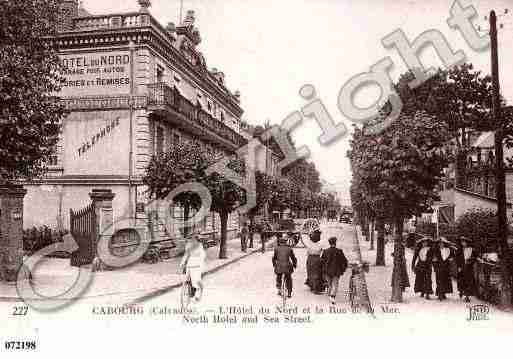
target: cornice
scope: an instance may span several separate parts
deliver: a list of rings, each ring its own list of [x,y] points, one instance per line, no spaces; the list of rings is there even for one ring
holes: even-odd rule
[[[59,51],[75,50],[92,48],[100,50],[105,47],[114,46],[120,47],[127,46],[131,40],[137,47],[146,46],[156,52],[176,66],[178,70],[188,75],[196,82],[202,85],[209,94],[215,97],[226,106],[236,117],[240,118],[243,114],[243,110],[233,97],[229,90],[220,86],[211,79],[208,69],[200,64],[193,66],[171,43],[169,39],[163,37],[161,33],[166,30],[156,28],[158,23],[152,18],[151,25],[116,28],[105,28],[86,30],[78,30],[63,32],[49,39],[58,46]]]

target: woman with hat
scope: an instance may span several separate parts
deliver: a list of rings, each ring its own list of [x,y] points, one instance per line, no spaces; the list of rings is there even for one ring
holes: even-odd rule
[[[319,243],[321,234],[321,230],[316,229],[309,235],[309,239],[305,238],[304,243],[307,248],[307,260],[306,262],[307,276],[305,284],[310,287],[310,290],[316,294],[322,294],[325,288],[322,273],[321,258],[322,248]]]
[[[460,239],[461,246],[460,246],[456,256],[458,268],[457,285],[460,297],[461,298],[465,295],[465,302],[471,302],[469,297],[475,295],[476,286],[473,267],[477,257],[477,254],[475,250],[471,245],[471,241],[469,238],[461,236]]]
[[[433,295],[432,282],[432,266],[433,250],[430,245],[430,237],[423,237],[417,241],[417,245],[412,262],[412,270],[415,274],[415,278],[414,289],[415,293],[421,293],[421,297],[424,297],[429,300],[432,293]]]
[[[453,244],[441,236],[438,242],[438,248],[434,249],[433,261],[433,265],[435,269],[436,277],[436,294],[440,301],[447,299],[446,294],[453,292],[451,274],[451,262],[454,258],[454,254],[451,248]]]

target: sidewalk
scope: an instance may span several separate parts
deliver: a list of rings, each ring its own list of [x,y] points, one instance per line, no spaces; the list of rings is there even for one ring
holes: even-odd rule
[[[133,294],[141,297],[161,291],[166,291],[180,285],[184,276],[178,273],[181,256],[153,264],[138,263],[126,268],[110,271],[94,272],[89,288],[82,294],[81,299],[108,296],[115,296],[123,294]],[[61,259],[49,258],[38,265],[33,276],[35,291],[46,297],[59,295],[75,282],[78,272],[78,268],[70,266],[69,259]],[[207,275],[260,251],[260,241],[259,236],[255,235],[254,248],[248,248],[248,252],[244,253],[240,251],[240,238],[235,238],[227,242],[227,249],[228,259],[218,259],[219,246],[208,248],[204,275]],[[0,301],[17,302],[22,300],[18,295],[15,284],[0,283]],[[266,244],[266,248],[272,247],[274,240],[269,240]],[[62,299],[68,299],[65,294]]]
[[[406,248],[405,252],[408,274],[410,285],[403,294],[403,303],[391,303],[391,283],[393,264],[392,251],[393,253],[393,241],[389,242],[385,247],[385,260],[386,266],[375,267],[376,254],[376,250],[369,250],[370,242],[365,241],[359,227],[357,230],[363,260],[370,263],[370,271],[365,276],[372,306],[376,311],[380,311],[381,307],[391,305],[399,309],[402,314],[410,315],[418,320],[433,320],[438,316],[448,316],[448,318],[465,319],[468,315],[469,307],[478,304],[484,304],[490,308],[490,315],[494,320],[494,325],[498,323],[498,328],[503,324],[507,327],[513,318],[512,314],[500,310],[495,306],[472,297],[470,304],[463,302],[459,297],[457,291],[456,281],[453,279],[453,293],[448,295],[448,299],[441,302],[434,295],[430,301],[420,297],[413,292],[415,276],[411,269],[411,263],[414,252],[410,249]],[[436,287],[435,274],[433,272],[433,291]],[[502,320],[497,323],[497,319]]]

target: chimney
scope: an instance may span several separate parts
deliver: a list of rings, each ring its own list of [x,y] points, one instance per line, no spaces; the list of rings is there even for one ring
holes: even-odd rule
[[[193,26],[195,21],[195,14],[194,10],[188,10],[186,14],[186,17],[184,21],[183,22],[183,26],[189,27],[187,26]]]
[[[73,19],[78,16],[79,5],[78,0],[60,0],[58,12],[58,26],[57,28],[59,32],[69,31],[73,29]]]

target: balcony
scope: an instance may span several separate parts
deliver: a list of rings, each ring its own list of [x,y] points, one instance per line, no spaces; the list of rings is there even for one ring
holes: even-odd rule
[[[195,125],[207,129],[226,140],[238,148],[244,145],[246,141],[242,136],[220,121],[214,118],[200,107],[193,104],[187,99],[181,95],[175,87],[171,87],[163,83],[148,84],[148,106],[166,110],[171,110],[185,117],[186,120]]]

